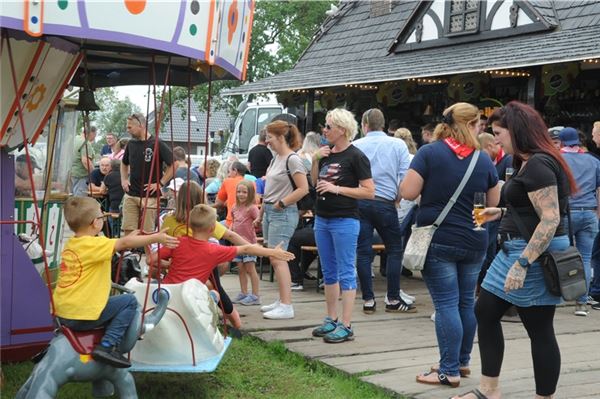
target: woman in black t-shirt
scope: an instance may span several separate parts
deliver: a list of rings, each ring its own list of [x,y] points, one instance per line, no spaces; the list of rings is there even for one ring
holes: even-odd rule
[[[560,303],[560,297],[552,296],[547,290],[538,258],[546,249],[563,250],[570,244],[560,223],[565,214],[569,193],[576,191],[576,185],[568,166],[547,135],[547,127],[539,114],[532,107],[513,100],[505,106],[495,111],[489,119],[493,131],[505,152],[512,154],[515,172],[502,188],[502,199],[510,206],[508,211],[504,208],[486,208],[483,213],[488,221],[501,219],[499,234],[502,249],[492,263],[485,277],[475,310],[478,323],[478,334],[482,368],[479,392],[489,398],[500,397],[499,380],[504,348],[501,318],[509,307],[515,305],[531,340],[536,390],[536,398],[551,397],[555,392],[560,370],[560,351],[554,334],[553,321],[556,304]],[[516,224],[520,220],[532,238],[526,241]],[[459,399],[472,399],[480,397],[472,391]]]
[[[324,134],[330,145],[321,147],[313,156],[311,174],[317,193],[316,213],[314,231],[323,273],[327,310],[327,316],[322,325],[312,331],[313,336],[323,337],[325,342],[336,343],[354,339],[351,325],[351,319],[357,285],[355,264],[357,241],[360,226],[357,199],[374,199],[374,184],[372,179],[369,159],[357,148],[349,143],[357,131],[357,124],[352,113],[343,109],[335,109],[327,113]],[[342,291],[342,319],[338,321],[337,306],[340,287]]]

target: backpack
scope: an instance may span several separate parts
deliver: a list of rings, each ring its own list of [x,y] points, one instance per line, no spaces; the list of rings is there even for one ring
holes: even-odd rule
[[[296,203],[298,210],[303,211],[313,210],[316,203],[316,190],[313,185],[310,173],[308,170],[306,176],[309,190],[307,194],[303,197]],[[292,153],[287,157],[286,162],[286,172],[293,188],[295,190],[297,187],[294,181],[289,168],[289,158],[293,155],[299,156],[298,154]]]

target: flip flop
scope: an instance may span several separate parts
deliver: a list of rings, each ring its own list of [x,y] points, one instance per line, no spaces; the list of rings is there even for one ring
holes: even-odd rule
[[[466,392],[458,396],[458,397],[462,397],[466,395],[471,394],[475,395],[476,399],[488,399],[486,395],[485,395],[478,389],[473,389],[473,390]],[[451,399],[458,398],[455,396],[450,398],[448,399]]]
[[[459,368],[459,372],[461,377],[468,377],[471,373],[469,366],[462,366],[460,367]],[[430,371],[433,372],[439,372],[439,364],[431,366]]]
[[[417,375],[416,382],[424,384],[435,385],[442,385],[449,386],[455,388],[460,385],[460,380],[455,382],[450,381],[445,374],[436,372],[429,371],[431,372],[426,372],[422,374]],[[420,379],[420,377],[424,377],[428,376],[433,373],[437,373],[438,381],[429,381]]]

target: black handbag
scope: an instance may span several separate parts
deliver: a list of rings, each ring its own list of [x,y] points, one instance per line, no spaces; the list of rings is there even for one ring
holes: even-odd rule
[[[310,211],[314,210],[315,205],[316,201],[316,190],[313,185],[310,173],[308,170],[306,175],[309,192],[304,196],[296,203],[298,210],[303,211]],[[286,172],[294,191],[297,187],[293,179],[291,172],[289,168],[289,158],[293,155],[299,155],[294,152],[287,157],[286,162]]]
[[[545,251],[538,259],[542,268],[547,288],[552,295],[561,296],[564,300],[569,301],[576,299],[587,293],[587,290],[583,260],[578,250],[574,245],[570,212],[570,208],[567,202],[567,211],[569,234],[570,246],[562,251]],[[515,208],[510,205],[507,206],[511,208],[511,214],[514,214],[514,220],[521,234],[529,241],[531,234],[529,234]]]

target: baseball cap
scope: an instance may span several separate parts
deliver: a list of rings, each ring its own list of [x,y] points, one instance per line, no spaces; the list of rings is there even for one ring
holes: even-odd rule
[[[563,145],[569,146],[578,145],[580,144],[579,136],[577,130],[571,127],[567,127],[563,129],[562,129],[559,134],[560,139]]]
[[[16,162],[21,162],[25,163],[27,162],[27,158],[25,154],[21,154],[16,157]],[[33,169],[42,169],[37,163],[36,159],[32,156],[30,156],[31,162]]]
[[[551,139],[554,140],[560,140],[559,134],[564,128],[564,126],[556,126],[548,129],[548,133]]]

